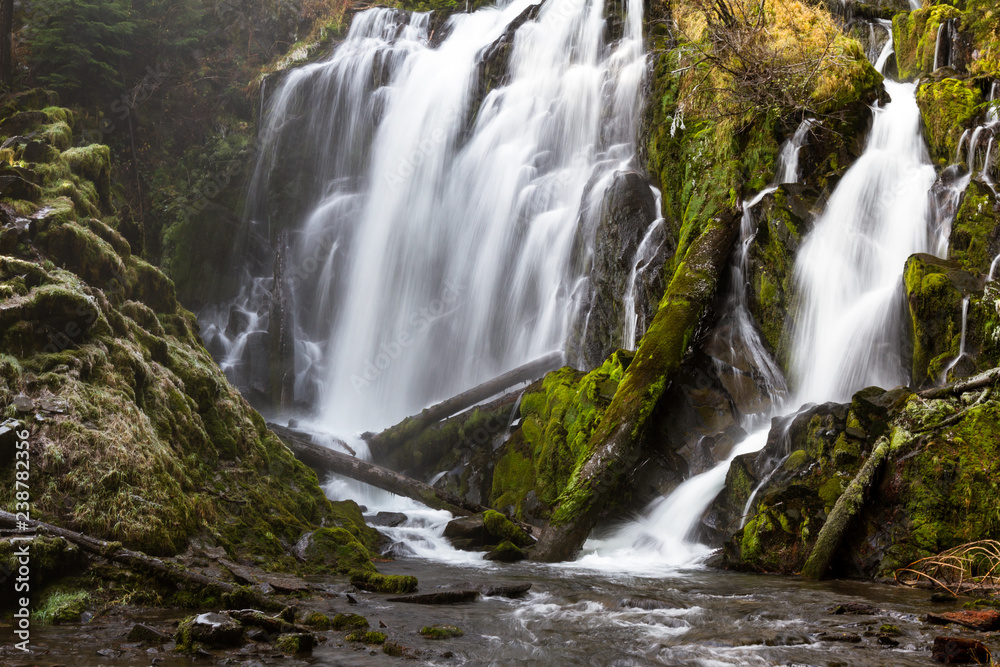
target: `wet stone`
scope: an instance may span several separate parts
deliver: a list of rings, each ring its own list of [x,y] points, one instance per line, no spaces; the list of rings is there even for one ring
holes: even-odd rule
[[[932,647],[932,656],[935,661],[947,664],[960,664],[965,663],[990,664],[991,656],[990,652],[985,645],[976,640],[957,637],[936,637]]]

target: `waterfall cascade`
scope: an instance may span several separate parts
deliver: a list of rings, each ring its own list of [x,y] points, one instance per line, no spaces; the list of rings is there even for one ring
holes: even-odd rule
[[[905,340],[902,271],[906,258],[917,252],[945,253],[948,239],[937,235],[930,193],[936,177],[922,137],[915,85],[885,81],[892,102],[873,108],[874,123],[863,154],[844,175],[799,251],[794,272],[800,297],[791,361],[792,397],[783,404],[792,409],[804,403],[848,400],[853,392],[870,385],[897,386],[909,378],[900,354]],[[729,465],[736,456],[761,450],[768,440],[768,427],[754,431],[713,469],[684,481],[671,495],[655,501],[641,516],[606,537],[588,540],[580,566],[641,571],[688,564],[711,549],[692,540],[694,531],[706,509],[724,485]],[[726,311],[738,320],[746,290],[740,268],[753,237],[752,209],[768,189],[744,205],[744,222],[732,272],[735,277]],[[756,335],[751,317],[746,330],[734,326],[742,345],[751,347]],[[797,131],[782,156],[797,152],[803,138]],[[797,177],[786,172],[792,160],[785,158],[778,177],[791,183]],[[890,39],[877,61],[883,70],[893,47]],[[777,367],[769,357],[759,368]],[[780,401],[771,415],[781,414]]]
[[[642,2],[628,1],[622,37],[607,44],[603,4],[595,0],[551,0],[539,6],[518,0],[508,4],[450,17],[445,38],[432,46],[428,15],[374,8],[355,16],[347,39],[328,59],[290,72],[269,101],[248,211],[250,227],[293,229],[288,261],[294,275],[296,396],[315,406],[322,427],[344,434],[388,425],[438,400],[553,350],[563,349],[584,294],[593,212],[616,171],[627,167],[634,156],[640,85],[647,65],[642,40]],[[224,332],[226,312],[218,312],[206,328]],[[220,343],[232,357],[236,343],[232,336],[221,336]],[[254,311],[247,295],[237,307]],[[507,63],[489,60],[510,53]]]

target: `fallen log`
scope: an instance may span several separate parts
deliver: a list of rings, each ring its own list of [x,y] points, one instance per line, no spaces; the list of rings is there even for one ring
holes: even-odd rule
[[[842,540],[848,526],[863,506],[867,490],[874,481],[877,471],[887,457],[890,447],[888,438],[883,437],[877,443],[871,454],[862,466],[858,473],[838,499],[819,532],[816,542],[802,570],[802,576],[808,579],[819,580],[825,576],[835,552]]]
[[[622,484],[636,464],[658,404],[679,371],[689,347],[715,294],[717,284],[732,250],[741,218],[734,212],[730,212],[706,222],[678,265],[653,320],[603,417],[587,443],[590,456],[575,472],[569,486],[563,491],[531,558],[548,562],[567,560],[574,557],[593,528],[601,512],[620,490]]]
[[[367,433],[363,436],[368,443],[374,460],[382,462],[391,450],[417,435],[428,427],[521,383],[532,382],[542,377],[548,372],[559,368],[564,362],[563,352],[553,352],[466,391],[456,396],[424,409],[421,413],[407,418],[398,424],[377,434]]]
[[[41,531],[50,535],[60,537],[76,545],[85,552],[132,569],[144,571],[160,579],[176,585],[183,585],[230,594],[237,592],[237,586],[182,567],[174,563],[123,547],[120,543],[106,541],[40,521],[27,519],[20,519],[14,514],[0,510],[0,525],[23,531],[30,530]],[[251,590],[240,588],[239,592],[244,599],[248,598],[263,607],[275,607],[275,602]]]
[[[993,386],[1000,383],[1000,368],[994,368],[972,377],[960,379],[951,383],[922,391],[917,394],[922,398],[929,399],[940,398],[946,396],[958,395],[965,392],[978,390]]]
[[[270,422],[267,426],[283,441],[298,459],[318,472],[342,475],[393,493],[416,500],[434,509],[441,509],[463,516],[484,512],[489,508],[470,502],[447,492],[383,467],[313,443],[306,435]]]

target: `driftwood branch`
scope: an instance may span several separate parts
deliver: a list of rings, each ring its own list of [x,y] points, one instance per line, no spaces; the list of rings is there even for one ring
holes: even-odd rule
[[[932,399],[956,395],[993,386],[1000,383],[1000,368],[995,368],[969,378],[964,378],[942,386],[928,389],[918,393],[921,398]]]
[[[127,549],[117,542],[110,542],[36,520],[21,520],[14,514],[0,510],[0,525],[21,530],[34,530],[62,538],[76,545],[85,552],[131,569],[144,571],[170,583],[191,586],[201,589],[208,589],[225,593],[234,593],[238,588],[234,585],[181,567],[171,562],[150,556],[144,553]],[[241,591],[241,593],[257,599],[262,606],[274,606],[266,598],[252,591]]]
[[[488,399],[521,383],[532,382],[542,377],[548,372],[558,368],[565,362],[562,352],[554,352],[515,369],[453,397],[425,409],[420,413],[378,434],[366,434],[365,438],[368,443],[374,459],[382,462],[390,452],[432,425]]]
[[[384,467],[330,449],[312,442],[306,435],[270,422],[267,426],[283,441],[300,461],[321,473],[342,475],[371,485],[390,492],[416,500],[434,509],[441,509],[463,516],[483,512],[488,508],[467,501],[448,492],[418,481]]]

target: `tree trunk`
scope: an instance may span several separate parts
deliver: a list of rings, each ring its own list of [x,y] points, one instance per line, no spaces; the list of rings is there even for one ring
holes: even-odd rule
[[[5,84],[11,81],[13,74],[13,24],[14,0],[0,0],[0,77]]]
[[[465,516],[482,512],[488,508],[467,501],[449,493],[372,463],[327,448],[312,442],[306,437],[276,424],[268,424],[269,428],[285,443],[298,459],[318,472],[342,475],[418,501],[434,509],[443,509],[457,515]]]
[[[838,499],[819,532],[816,542],[802,570],[802,576],[808,579],[818,580],[824,577],[834,554],[841,542],[844,534],[851,521],[864,504],[865,495],[875,478],[877,471],[887,457],[890,448],[889,439],[884,437],[879,440],[871,454],[865,462],[858,473]]]
[[[621,483],[633,469],[641,452],[641,446],[658,403],[680,368],[681,364],[714,295],[718,281],[732,250],[740,219],[733,211],[711,220],[691,246],[675,271],[657,312],[613,399],[588,443],[590,457],[577,471],[571,484],[562,494],[532,556],[534,560],[556,562],[574,557],[594,526],[600,512],[619,491]]]
[[[369,434],[365,435],[374,459],[383,462],[391,451],[417,435],[430,426],[475,405],[520,383],[532,382],[563,365],[563,353],[554,352],[506,373],[449,399],[425,409],[420,414],[410,417],[378,434]]]

